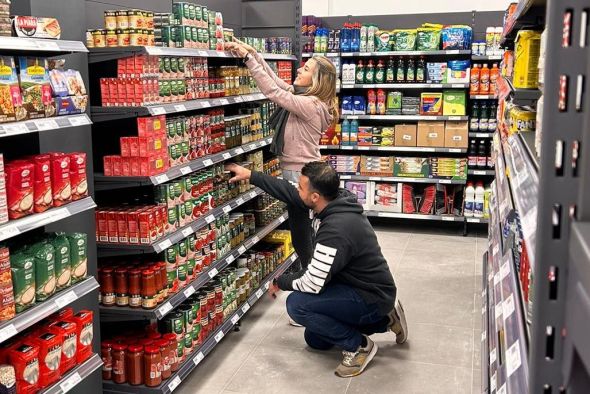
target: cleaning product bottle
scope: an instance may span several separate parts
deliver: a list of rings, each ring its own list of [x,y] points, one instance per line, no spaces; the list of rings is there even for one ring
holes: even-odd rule
[[[363,24],[360,28],[360,52],[367,52],[367,43],[368,29],[368,25]]]
[[[492,95],[497,96],[498,92],[497,82],[500,75],[500,71],[497,63],[494,63],[492,68],[490,71],[490,85],[489,94]]]
[[[377,92],[377,113],[380,115],[385,115],[386,113],[386,95],[384,90],[380,88]]]
[[[485,190],[481,181],[477,183],[475,189],[473,216],[481,219],[484,215],[484,198]]]
[[[385,68],[384,64],[382,60],[379,60],[377,66],[376,65],[375,79],[375,83],[378,84],[383,84],[385,79]]]
[[[480,70],[477,64],[474,64],[472,70],[471,68],[470,77],[470,95],[475,95],[479,94],[480,86]]]
[[[356,23],[352,25],[351,44],[351,52],[359,52],[360,50],[360,23]]]
[[[490,106],[489,114],[488,119],[488,127],[487,131],[490,132],[495,132],[495,131],[497,127],[497,104],[493,101]]]
[[[377,114],[377,99],[376,95],[375,90],[371,89],[367,91],[367,104],[368,114],[373,115]]]
[[[364,65],[362,60],[359,60],[359,61],[356,67],[356,74],[355,83],[358,84],[363,84],[364,82],[365,74]]]
[[[410,83],[414,83],[415,81],[415,62],[413,58],[410,58],[407,64],[406,75],[406,82]]]
[[[488,68],[488,64],[484,64],[480,72],[480,79],[479,94],[486,95],[488,95],[490,91],[490,69]]]
[[[395,66],[394,61],[392,57],[390,57],[388,61],[386,73],[386,82],[387,84],[391,84],[395,82]]]
[[[364,79],[366,84],[373,84],[374,82],[375,72],[375,68],[373,62],[373,60],[369,60],[367,67],[365,69],[365,77]]]
[[[465,191],[464,207],[464,211],[463,215],[466,217],[472,217],[474,216],[475,194],[475,190],[472,182],[468,182]]]
[[[470,132],[478,132],[479,130],[480,104],[476,101],[472,104],[472,108],[470,120],[470,126],[469,128]]]
[[[350,34],[350,27],[348,23],[345,23],[342,29],[341,30],[341,51],[344,52],[350,52],[351,45]]]
[[[398,60],[397,64],[396,75],[396,81],[397,83],[401,83],[405,82],[405,64],[404,59],[400,57]]]
[[[473,168],[477,167],[477,144],[475,139],[471,139],[470,142],[468,152],[468,166]]]
[[[350,121],[346,119],[342,121],[341,130],[341,145],[349,145],[350,141]]]
[[[416,78],[415,78],[417,83],[424,83],[426,80],[426,73],[425,60],[423,56],[421,56],[417,64],[416,71]]]
[[[477,157],[477,167],[481,169],[486,169],[487,165],[488,150],[486,145],[486,141],[485,139],[481,139],[479,143]]]

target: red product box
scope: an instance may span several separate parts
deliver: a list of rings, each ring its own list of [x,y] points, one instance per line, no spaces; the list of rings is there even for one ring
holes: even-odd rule
[[[125,106],[127,101],[126,96],[126,86],[124,86],[128,83],[127,79],[120,79],[116,85],[117,87],[117,98],[116,102],[121,106]]]
[[[115,243],[119,242],[118,241],[118,229],[117,216],[118,212],[116,211],[107,211],[107,216],[108,238],[108,242]]]
[[[154,221],[153,214],[150,214],[150,211],[143,211],[139,212],[138,216],[139,234],[139,242],[142,244],[150,244],[150,234],[151,230],[150,223],[150,215],[152,216],[151,221],[152,225]]]
[[[112,176],[122,176],[122,157],[120,156],[112,156]]]
[[[118,243],[129,244],[129,235],[127,217],[127,211],[120,211],[116,213],[117,217],[117,225]]]
[[[156,136],[142,137],[138,137],[139,152],[138,156],[143,157],[148,157],[153,154],[158,153],[167,148],[167,143],[165,135],[154,135]]]
[[[142,105],[144,101],[143,82],[141,79],[135,79],[133,80],[133,84],[134,96],[133,105],[138,106]]]
[[[136,210],[128,210],[127,213],[128,238],[130,244],[140,244],[139,237],[139,212]]]
[[[130,149],[129,138],[131,137],[120,137],[120,148],[121,156],[124,157],[129,157],[131,156]]]
[[[132,78],[130,78],[125,80],[125,93],[126,101],[127,105],[132,106],[135,100],[135,86],[134,86],[136,79]]]
[[[121,170],[122,176],[131,176],[131,162],[132,158],[130,157],[122,157],[121,160]]]
[[[103,159],[103,171],[105,176],[113,176],[113,158],[117,156],[112,156],[108,155],[110,156],[104,156]]]
[[[98,238],[97,240],[101,242],[108,242],[108,231],[107,212],[105,211],[97,211],[96,214],[96,218],[98,233]]]
[[[102,106],[108,106],[110,101],[109,98],[110,98],[109,89],[110,89],[109,84],[109,79],[107,78],[101,78],[100,81],[101,96],[101,100]]]
[[[132,157],[139,157],[140,155],[139,146],[139,142],[138,137],[126,137],[128,138],[129,148],[130,153],[129,156]]]
[[[51,178],[53,198],[53,205],[57,207],[66,204],[72,200],[72,192],[70,176],[70,157],[62,153],[51,153]]]
[[[109,102],[113,105],[118,105],[119,100],[118,95],[118,86],[119,80],[112,78],[110,79],[109,80],[108,84],[109,90],[108,88],[109,96]]]
[[[72,193],[72,200],[78,200],[87,196],[88,196],[88,185],[86,173],[86,152],[75,152],[69,154],[70,158],[70,177]]]
[[[140,162],[140,158],[134,157],[133,158],[129,158],[131,159],[130,163],[131,167],[131,176],[141,176],[141,169]]]
[[[162,221],[161,212],[158,206],[152,208],[152,211],[154,215],[154,218],[156,230],[156,235],[155,237],[156,239],[162,236],[164,232],[164,227]]]

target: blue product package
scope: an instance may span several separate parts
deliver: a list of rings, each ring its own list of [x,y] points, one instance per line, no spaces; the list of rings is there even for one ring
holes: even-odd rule
[[[443,28],[442,33],[442,46],[443,50],[458,50],[469,49],[471,48],[472,34],[472,30],[469,26],[451,25]]]
[[[342,100],[341,111],[343,116],[344,115],[350,115],[354,114],[353,107],[353,100],[352,96],[344,96]]]
[[[349,145],[350,137],[350,121],[348,120],[343,120],[341,128],[341,145]]]
[[[354,96],[353,101],[353,109],[354,115],[358,115],[365,114],[366,112],[366,102],[364,97],[360,96]]]

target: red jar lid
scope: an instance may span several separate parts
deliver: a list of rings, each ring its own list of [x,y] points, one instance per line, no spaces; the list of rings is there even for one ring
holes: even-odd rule
[[[139,341],[140,344],[145,346],[152,345],[154,341],[151,339],[143,339]]]
[[[119,351],[127,349],[127,344],[117,343],[113,345],[113,349]]]
[[[160,333],[156,332],[151,332],[148,334],[148,338],[152,340],[156,340],[162,338],[162,335]]]
[[[153,354],[160,353],[160,347],[151,345],[147,345],[149,346],[145,346],[144,351],[145,349],[145,353]]]
[[[177,341],[176,336],[176,334],[172,333],[168,333],[163,335],[163,338],[169,341],[175,342]]]
[[[128,351],[131,352],[138,352],[143,351],[143,346],[134,344],[128,346]]]
[[[101,347],[104,348],[110,348],[114,345],[113,344],[111,341],[107,340],[103,341],[102,340]]]
[[[161,339],[154,342],[155,347],[156,346],[163,347],[167,347],[169,345],[169,341],[165,339]]]

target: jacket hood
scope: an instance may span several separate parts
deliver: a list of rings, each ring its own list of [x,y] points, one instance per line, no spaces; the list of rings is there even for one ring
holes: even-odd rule
[[[337,198],[330,202],[324,209],[324,210],[317,215],[317,219],[323,219],[332,214],[337,213],[341,213],[346,212],[362,214],[364,211],[363,207],[358,203],[357,196],[351,192],[347,190],[343,189],[339,189],[339,193]]]

